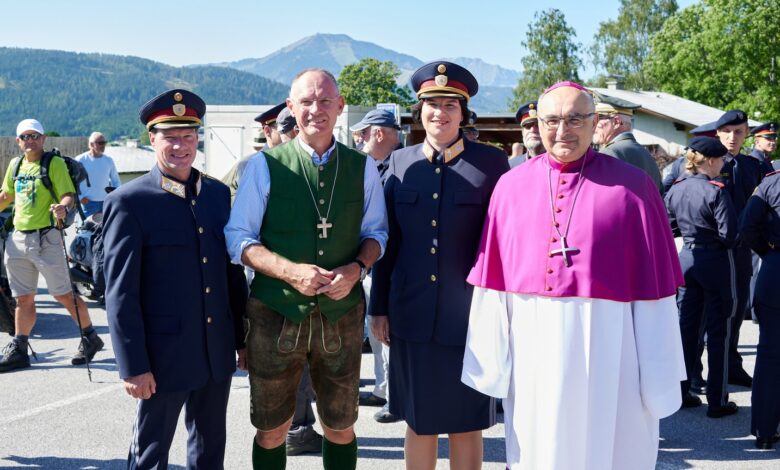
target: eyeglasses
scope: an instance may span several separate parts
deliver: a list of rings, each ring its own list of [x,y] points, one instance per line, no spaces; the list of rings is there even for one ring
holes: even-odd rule
[[[305,108],[309,108],[313,106],[315,102],[321,107],[326,108],[330,108],[338,103],[338,97],[325,97],[318,99],[306,99],[296,100],[299,105]]]
[[[532,121],[534,122],[528,122],[524,124],[521,125],[522,128],[526,130],[530,130],[534,128],[538,128],[538,122],[536,121]]]
[[[592,117],[595,113],[590,113],[586,114],[573,114],[567,117],[555,116],[551,116],[546,118],[538,117],[538,120],[544,124],[547,129],[557,129],[563,121],[568,128],[582,128],[586,122],[588,118]]]
[[[36,133],[32,134],[23,134],[19,136],[20,141],[25,141],[25,142],[29,140],[36,141],[41,137],[41,134]]]
[[[106,141],[94,141],[93,143],[96,145],[106,145]]]

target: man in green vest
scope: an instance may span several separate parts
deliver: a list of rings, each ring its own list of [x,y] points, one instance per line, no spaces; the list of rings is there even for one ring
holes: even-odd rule
[[[333,130],[345,103],[333,74],[321,69],[306,69],[294,78],[286,104],[296,119],[300,133],[294,140],[257,155],[247,163],[225,233],[228,250],[234,263],[240,263],[256,271],[247,308],[247,346],[251,399],[251,420],[257,431],[253,444],[253,468],[271,470],[286,468],[285,440],[295,408],[296,390],[306,363],[309,367],[325,438],[322,447],[324,469],[356,469],[357,443],[353,427],[358,415],[358,398],[364,306],[359,282],[383,252],[387,238],[387,219],[381,185],[374,161],[334,140]]]

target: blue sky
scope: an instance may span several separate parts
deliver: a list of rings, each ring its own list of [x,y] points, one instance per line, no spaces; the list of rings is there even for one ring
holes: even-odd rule
[[[98,1],[90,0],[38,0],[32,3],[15,2],[15,6],[4,5],[5,20],[0,28],[0,46],[23,47],[139,56],[173,65],[219,62],[264,56],[313,33],[344,33],[358,40],[368,41],[427,61],[443,57],[478,57],[488,62],[517,70],[521,70],[522,42],[535,11],[554,7],[563,11],[569,24],[577,31],[578,40],[587,48],[600,22],[617,17],[619,0],[534,2],[518,0],[489,0],[437,2],[398,0],[385,2],[349,0],[334,2],[327,9],[325,1],[171,0]],[[677,0],[681,8],[693,4],[695,0]],[[593,75],[594,70],[586,63],[585,78]]]

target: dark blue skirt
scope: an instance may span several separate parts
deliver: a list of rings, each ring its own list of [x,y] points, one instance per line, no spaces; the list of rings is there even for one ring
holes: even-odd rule
[[[433,343],[420,343],[410,342],[391,336],[389,375],[389,404],[390,412],[404,419],[415,433],[421,435],[431,435],[468,432],[486,429],[496,424],[495,399],[480,393],[462,383],[460,379],[462,370],[465,346],[450,346]]]

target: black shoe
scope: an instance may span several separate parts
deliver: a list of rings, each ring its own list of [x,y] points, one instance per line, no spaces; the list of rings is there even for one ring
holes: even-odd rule
[[[385,404],[379,411],[374,414],[374,418],[377,422],[382,423],[391,423],[395,422],[400,421],[401,418],[393,414],[389,410],[389,405]]]
[[[359,406],[366,406],[379,407],[383,406],[387,404],[387,400],[383,398],[377,396],[372,393],[364,393],[359,395]]]
[[[17,342],[12,340],[2,349],[2,358],[0,358],[0,372],[7,372],[18,369],[30,367],[30,363],[29,356],[26,350],[26,347],[21,347]]]
[[[690,393],[685,393],[682,397],[682,408],[693,408],[702,405],[702,400],[697,396]]]
[[[766,450],[770,450],[774,448],[774,444],[780,440],[780,434],[775,434],[774,436],[766,438],[764,437],[757,437],[755,441],[755,445],[757,449]]]
[[[696,378],[691,380],[689,389],[691,393],[699,395],[706,395],[707,386],[707,382],[701,378]]]
[[[740,369],[733,373],[729,372],[728,381],[729,384],[733,385],[744,386],[742,387],[752,388],[752,383],[753,379],[749,375],[744,369]]]
[[[87,362],[91,362],[95,354],[104,347],[104,343],[97,334],[90,335],[92,336],[83,337],[79,345],[77,353],[73,357],[71,361],[71,365],[79,365],[84,364]]]
[[[723,406],[708,406],[707,416],[711,418],[720,418],[732,415],[737,413],[739,409],[735,402],[729,402]]]
[[[323,437],[316,432],[313,428],[309,427],[301,431],[288,433],[286,440],[286,453],[288,456],[292,456],[310,453],[321,453],[322,449]]]

